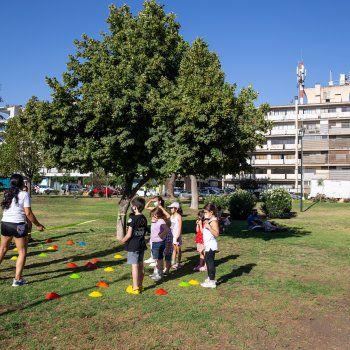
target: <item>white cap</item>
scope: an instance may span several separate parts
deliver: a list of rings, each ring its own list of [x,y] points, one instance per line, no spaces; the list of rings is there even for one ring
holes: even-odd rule
[[[180,208],[180,204],[177,202],[173,202],[172,204],[167,207],[169,208]]]

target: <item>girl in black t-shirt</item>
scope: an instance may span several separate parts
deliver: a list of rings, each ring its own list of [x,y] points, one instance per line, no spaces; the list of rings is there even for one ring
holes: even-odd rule
[[[147,231],[147,218],[141,213],[145,206],[145,200],[140,197],[136,197],[131,202],[134,213],[128,220],[128,227],[126,236],[120,241],[127,244],[125,248],[128,252],[127,263],[132,265],[132,271],[133,285],[129,285],[126,290],[130,294],[140,294],[143,290],[144,268],[143,262],[144,252],[147,249],[145,239],[145,235]]]

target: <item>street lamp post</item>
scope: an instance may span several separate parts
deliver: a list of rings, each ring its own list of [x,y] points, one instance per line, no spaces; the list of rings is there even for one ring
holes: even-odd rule
[[[301,158],[300,169],[301,178],[300,195],[300,212],[303,212],[303,194],[304,188],[303,171],[303,138],[305,133],[305,129],[304,128],[300,128],[298,131],[299,139],[300,139],[301,151],[301,155],[300,160]]]

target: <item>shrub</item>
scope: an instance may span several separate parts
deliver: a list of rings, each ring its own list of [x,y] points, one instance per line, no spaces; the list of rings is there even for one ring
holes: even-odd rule
[[[232,193],[229,197],[229,204],[228,204],[231,217],[235,219],[246,219],[254,207],[256,203],[255,196],[254,198],[253,194],[245,190],[239,189]]]
[[[280,188],[268,190],[263,192],[260,197],[263,203],[261,208],[266,215],[271,218],[278,218],[289,217],[292,206],[292,199],[288,191]]]
[[[204,205],[206,205],[210,203],[214,204],[216,207],[220,206],[223,210],[228,209],[231,195],[225,195],[219,196],[215,195],[211,195],[207,197],[205,197],[204,201]]]

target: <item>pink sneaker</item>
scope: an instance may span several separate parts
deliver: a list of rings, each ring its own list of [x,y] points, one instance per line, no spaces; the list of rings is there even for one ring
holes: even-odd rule
[[[206,272],[207,270],[206,266],[203,266],[199,268],[199,271],[202,272]]]

